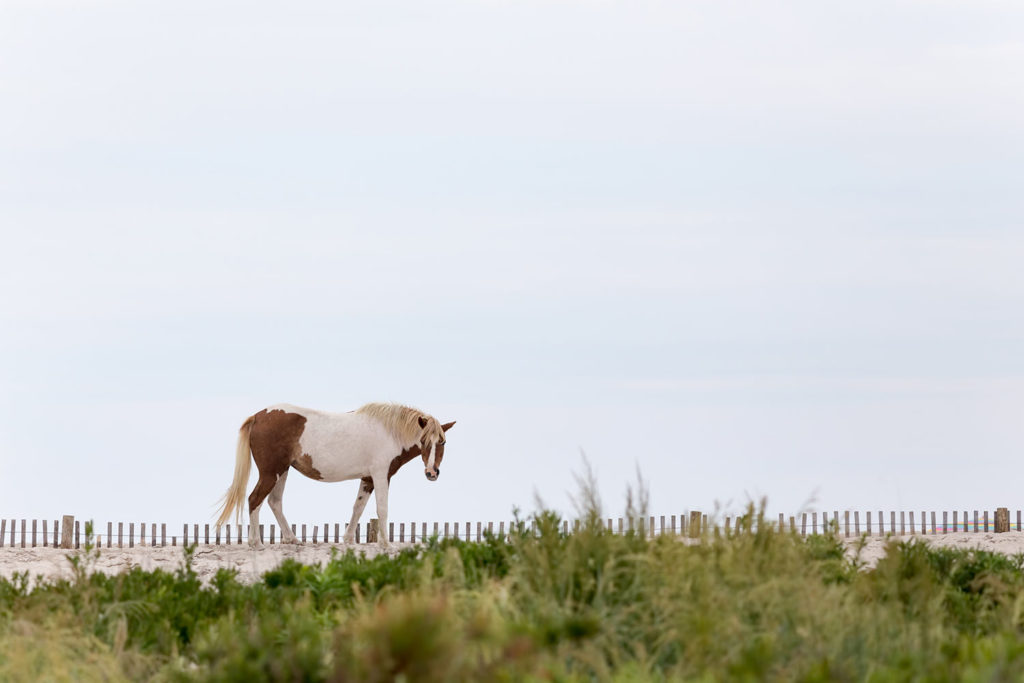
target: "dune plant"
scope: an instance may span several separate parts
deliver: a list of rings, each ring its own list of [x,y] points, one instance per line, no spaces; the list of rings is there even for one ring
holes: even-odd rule
[[[728,532],[713,529],[697,539],[647,535],[639,523],[622,535],[605,529],[593,474],[581,476],[575,530],[565,534],[560,516],[542,506],[504,538],[488,535],[479,543],[435,538],[392,556],[338,552],[322,567],[286,561],[251,585],[239,581],[235,571],[222,570],[206,584],[194,572],[190,548],[176,571],[133,569],[112,577],[90,571],[96,548],[72,554],[72,578],[39,581],[23,574],[0,580],[0,680],[332,681],[415,680],[756,680],[760,681],[1017,680],[1024,676],[1024,559],[971,550],[937,549],[917,541],[889,543],[885,557],[870,568],[833,532],[805,538],[773,526],[761,506],[750,505]],[[647,516],[642,480],[629,496],[628,515]]]

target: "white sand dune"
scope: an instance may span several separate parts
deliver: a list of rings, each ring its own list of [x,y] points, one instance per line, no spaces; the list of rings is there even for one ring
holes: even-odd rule
[[[1006,533],[983,532],[962,532],[932,535],[911,535],[884,537],[875,536],[868,538],[860,551],[860,557],[869,567],[875,565],[885,554],[887,545],[892,541],[900,542],[914,540],[924,542],[937,547],[947,547],[967,549],[978,549],[1012,555],[1024,552],[1024,532],[1011,531]],[[856,554],[859,539],[851,538],[843,538],[850,556]]]
[[[258,551],[249,549],[247,545],[229,546],[198,546],[193,557],[193,569],[204,582],[208,582],[220,568],[233,568],[239,570],[239,580],[246,583],[256,582],[264,572],[276,567],[287,557],[305,564],[323,565],[330,559],[333,548],[343,553],[351,547],[357,554],[365,553],[368,558],[382,552],[375,543],[350,546],[326,544],[306,545],[274,545]],[[83,555],[84,551],[37,547],[33,548],[0,548],[0,575],[9,579],[14,573],[28,572],[30,577],[69,578],[74,575],[68,555]],[[89,561],[93,570],[113,574],[136,567],[146,570],[161,569],[173,571],[184,566],[184,555],[181,547],[168,547],[102,548],[97,559]],[[386,552],[393,555],[413,544],[394,542]]]
[[[246,546],[199,546],[194,555],[193,567],[200,579],[207,583],[221,567],[237,569],[242,583],[256,582],[263,573],[278,566],[284,559],[291,558],[303,563],[322,565],[329,560],[334,549],[344,553],[349,549],[372,557],[382,552],[376,544],[349,546],[329,544],[307,544],[303,545],[274,545],[258,551],[251,550]],[[884,555],[887,544],[891,541],[917,540],[941,547],[976,548],[1011,555],[1024,552],[1024,533],[1014,531],[1005,533],[956,533],[933,535],[914,535],[867,538],[860,551],[860,557],[870,568]],[[74,574],[67,555],[85,552],[38,547],[34,548],[0,548],[0,576],[10,578],[14,573],[28,572],[30,577],[69,578]],[[113,574],[135,567],[147,570],[158,569],[173,571],[183,566],[184,557],[181,547],[167,547],[103,548],[91,564],[92,570]],[[858,538],[843,538],[851,557],[858,552]],[[414,544],[394,542],[386,552],[391,556]]]

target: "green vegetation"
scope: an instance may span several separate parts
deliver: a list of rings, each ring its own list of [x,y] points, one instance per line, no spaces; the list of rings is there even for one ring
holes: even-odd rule
[[[0,680],[322,681],[589,680],[768,680],[785,681],[1020,680],[1024,673],[1024,559],[981,552],[931,549],[920,543],[892,543],[887,556],[871,571],[845,556],[835,536],[804,538],[775,531],[752,508],[738,533],[710,536],[691,546],[672,538],[644,539],[639,534],[613,535],[602,528],[596,509],[585,515],[580,532],[563,536],[557,516],[543,511],[536,516],[538,534],[518,533],[508,542],[492,538],[480,543],[436,540],[393,557],[360,558],[348,551],[321,568],[286,562],[252,586],[241,584],[225,569],[203,586],[189,566],[177,572],[135,570],[115,577],[89,573],[90,552],[76,556],[73,579],[35,583],[25,576],[0,581]]]

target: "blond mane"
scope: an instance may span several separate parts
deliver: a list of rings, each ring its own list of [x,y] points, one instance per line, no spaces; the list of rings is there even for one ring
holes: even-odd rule
[[[368,403],[357,409],[357,413],[367,415],[379,421],[392,436],[403,445],[408,445],[419,442],[424,429],[419,426],[419,417],[424,418],[427,422],[426,431],[430,437],[440,437],[443,431],[437,419],[417,409],[400,404],[390,403]]]

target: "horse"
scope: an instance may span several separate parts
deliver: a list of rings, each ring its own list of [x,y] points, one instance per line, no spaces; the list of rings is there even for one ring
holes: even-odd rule
[[[238,522],[253,460],[260,476],[248,498],[250,529],[249,545],[256,550],[264,547],[259,532],[259,511],[264,499],[269,498],[269,504],[282,530],[282,543],[299,543],[283,513],[282,498],[290,467],[313,480],[328,482],[360,479],[361,483],[343,541],[352,545],[356,527],[370,494],[375,492],[379,529],[387,529],[389,481],[400,468],[418,456],[422,456],[426,478],[433,482],[438,478],[446,441],[445,434],[456,422],[442,424],[434,417],[409,406],[391,403],[369,403],[353,411],[342,413],[325,412],[284,404],[274,405],[246,418],[239,431],[233,482],[222,499],[223,505],[216,525],[225,524],[234,513]],[[379,533],[379,543],[388,546],[387,533]]]

